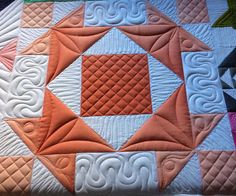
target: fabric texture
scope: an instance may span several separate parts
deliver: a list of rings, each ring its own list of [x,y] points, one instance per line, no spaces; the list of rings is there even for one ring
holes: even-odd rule
[[[106,195],[110,196],[125,195],[236,195],[236,76],[235,5],[235,0],[219,0],[219,4],[212,0],[44,0],[0,1],[0,195],[68,195],[89,196]]]

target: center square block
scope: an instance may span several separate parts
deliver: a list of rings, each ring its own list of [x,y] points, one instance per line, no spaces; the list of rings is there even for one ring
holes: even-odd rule
[[[81,108],[81,116],[94,116],[117,115],[146,114],[152,113],[152,106],[150,88],[150,81],[148,65],[148,59],[146,54],[115,54],[111,55],[84,55],[82,58],[82,85]]]

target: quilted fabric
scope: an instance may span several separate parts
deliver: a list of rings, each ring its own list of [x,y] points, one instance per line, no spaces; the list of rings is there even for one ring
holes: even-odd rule
[[[0,184],[0,193],[3,194],[7,193],[12,194],[10,193],[18,192],[23,194],[27,194],[29,193],[30,185],[30,181],[32,169],[33,161],[31,157],[1,157],[0,160],[0,177],[1,175]]]
[[[208,12],[205,0],[177,0],[177,1],[179,16],[181,23],[202,23],[207,22],[209,21]]]
[[[84,116],[103,115],[138,114],[152,113],[149,80],[147,56],[139,54],[141,55],[110,55],[84,56],[82,60],[82,92],[81,115]]]
[[[53,4],[51,3],[43,3],[39,2],[41,3],[33,3],[25,4],[22,18],[22,27],[26,27],[27,28],[32,27],[36,28],[43,27],[49,27],[51,23],[52,17],[52,10]]]
[[[200,153],[200,158],[201,170],[203,177],[203,192],[206,194],[213,194],[216,192],[220,194],[234,194],[235,192],[236,186],[235,188],[236,173],[235,168],[236,170],[236,153],[233,151],[216,151],[212,152],[206,151],[204,151]],[[217,185],[221,185],[220,187]]]
[[[220,0],[216,2],[211,0],[83,0],[16,0],[0,2],[0,195],[76,195],[81,196],[155,195],[236,195],[236,66],[236,43],[234,25],[235,0]]]

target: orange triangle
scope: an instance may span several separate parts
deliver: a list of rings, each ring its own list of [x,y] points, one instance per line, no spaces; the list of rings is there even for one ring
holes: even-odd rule
[[[43,155],[37,156],[39,159],[52,173],[62,184],[67,189],[71,192],[74,193],[75,175],[75,159],[76,155],[74,154],[62,154],[58,155],[47,155],[41,156]]]
[[[52,134],[45,140],[44,144],[41,148],[40,150],[40,154],[62,154],[84,152],[113,152],[114,150],[95,132],[89,127],[79,118],[76,120],[74,120],[61,127]]]
[[[77,116],[69,109],[56,98],[50,91],[46,89],[45,91],[44,102],[43,113],[41,118],[16,119],[11,119],[7,120],[8,123],[11,127],[19,136],[26,144],[31,150],[32,152],[37,153],[40,147],[44,141],[47,137],[49,135],[57,129],[64,123],[65,124],[70,121],[74,119],[77,119]]]
[[[63,125],[66,124],[71,121],[77,119],[77,115],[75,114],[66,106],[53,94],[47,89],[45,91],[45,99],[44,103],[43,116],[47,118],[49,126],[48,129],[47,136],[51,135],[54,132]]]
[[[41,143],[41,138],[39,135],[39,125],[40,119],[38,118],[30,118],[28,119],[12,119],[6,120],[6,121],[12,129],[12,130],[16,132],[16,133],[29,148],[32,152],[36,153]]]
[[[162,13],[157,9],[154,7],[150,5],[150,3],[147,4],[147,8],[148,24],[151,25],[172,25],[170,26],[176,25],[176,26],[178,25],[174,22],[168,17]]]
[[[183,80],[183,72],[181,54],[179,39],[178,27],[169,25],[141,25],[137,26],[123,26],[118,28],[124,33],[158,60],[178,75]]]
[[[184,52],[189,52],[206,51],[211,50],[208,46],[195,37],[191,34],[182,28],[181,27],[177,27],[179,28],[179,33],[180,43],[181,51]]]
[[[172,150],[170,151],[185,150],[191,150],[193,146],[192,141],[191,125],[190,120],[185,90],[184,84],[174,92],[174,93],[160,108],[155,114],[155,115],[148,120],[144,124],[128,141],[123,147],[122,145],[121,151],[147,151],[151,150],[160,151],[165,151]]]
[[[15,58],[16,54],[17,38],[14,39],[3,48],[0,51],[0,63],[2,63],[8,70],[12,71]]]
[[[84,19],[84,4],[82,4],[79,8],[72,12],[67,16],[60,21],[55,25],[55,27],[60,28],[76,28],[83,27]]]
[[[194,153],[190,151],[185,151],[179,152],[181,151],[172,152],[168,151],[170,152],[158,152],[156,153],[157,159],[158,172],[159,180],[159,186],[161,190],[165,189],[172,181],[184,167],[193,155]]]
[[[207,136],[214,128],[219,122],[222,118],[223,118],[224,114],[192,114],[191,116],[192,128],[193,136],[195,147],[197,147]]]
[[[38,154],[53,154],[85,152],[96,151],[94,152],[103,151],[114,151],[107,143],[79,118],[56,97],[50,91],[46,89],[45,94],[44,111],[43,109],[44,122],[42,122],[42,129],[44,129],[47,134],[44,139],[43,143],[38,151]]]
[[[55,28],[54,26],[51,36],[51,42],[49,62],[47,77],[47,85],[51,81],[58,75],[75,60],[84,52],[95,43],[95,42],[106,34],[111,27],[100,27],[92,28],[94,27],[78,28]]]
[[[49,51],[50,39],[51,30],[49,30],[49,31],[31,43],[27,48],[23,49],[20,53],[22,55],[49,55]]]

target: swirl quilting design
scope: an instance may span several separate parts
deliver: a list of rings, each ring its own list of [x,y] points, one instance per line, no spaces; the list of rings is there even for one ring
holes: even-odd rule
[[[134,0],[130,1],[120,0],[112,0],[108,1],[98,1],[88,2],[86,3],[85,22],[85,26],[106,26],[131,25],[144,24],[146,21],[146,8],[145,1],[143,0]]]
[[[48,56],[17,56],[15,66],[11,78],[11,82],[9,86],[8,98],[6,108],[6,116],[15,117],[39,117],[41,114],[43,99],[45,79],[45,73],[48,61]]]
[[[156,173],[155,162],[155,154],[151,152],[144,152],[140,153],[116,153],[102,154],[98,153],[82,154],[77,154],[76,165],[76,176],[75,187],[76,193],[80,194],[87,193],[88,195],[96,192],[96,194],[107,194],[119,192],[120,193],[127,191],[148,192],[156,191],[157,187]]]
[[[216,68],[215,61],[214,57],[212,52],[198,52],[194,53],[184,53],[182,57],[183,57],[184,66],[185,78],[186,83],[188,100],[189,104],[190,112],[195,113],[223,113],[226,109],[222,92],[221,90],[219,76]]]

